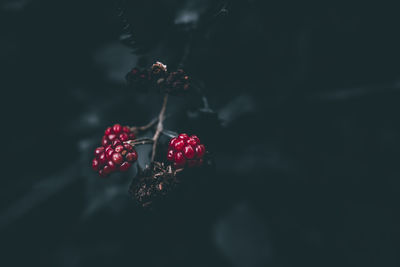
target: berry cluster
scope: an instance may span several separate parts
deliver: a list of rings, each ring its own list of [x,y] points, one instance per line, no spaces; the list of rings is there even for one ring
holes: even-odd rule
[[[186,165],[189,167],[201,166],[203,162],[203,157],[206,151],[205,146],[202,144],[197,136],[193,135],[189,137],[187,134],[183,133],[176,137],[171,139],[169,145],[167,156],[167,160],[173,163],[174,167],[177,169],[185,167]]]
[[[182,69],[178,69],[177,71],[173,72],[170,73],[166,79],[164,84],[163,85],[164,91],[172,95],[178,95],[184,93],[188,91],[190,87],[189,78]]]
[[[159,62],[154,63],[149,70],[141,70],[137,68],[133,68],[130,72],[127,73],[126,78],[128,85],[129,86],[140,91],[148,91],[149,88],[156,88],[156,90],[162,93],[167,93],[173,95],[180,95],[185,93],[189,91],[190,87],[190,78],[182,69],[172,72],[167,72],[167,66]]]
[[[177,179],[177,171],[173,170],[171,166],[166,166],[162,163],[158,162],[155,162],[139,173],[137,179],[133,181],[130,187],[129,191],[131,195],[135,198],[139,205],[145,207],[151,205],[155,201],[159,200],[167,195],[171,191],[175,188],[178,182]]]
[[[102,146],[95,149],[95,157],[92,161],[92,166],[93,170],[98,172],[100,176],[105,177],[114,172],[119,171],[124,171],[128,170],[132,163],[136,161],[138,156],[132,145],[123,142],[134,140],[135,139],[135,135],[127,125],[123,127],[119,124],[116,124],[112,127],[108,127],[105,131],[105,133],[102,139]]]

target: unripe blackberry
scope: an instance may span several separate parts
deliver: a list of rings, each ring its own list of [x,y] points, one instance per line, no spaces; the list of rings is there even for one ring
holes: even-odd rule
[[[129,191],[132,196],[137,202],[137,203],[143,207],[147,207],[151,206],[154,202],[158,202],[164,198],[170,192],[175,188],[178,183],[177,176],[177,171],[172,169],[171,166],[166,166],[162,163],[158,162],[153,162],[153,164],[140,173],[137,178],[133,182],[130,187]]]
[[[166,78],[165,82],[162,87],[165,92],[170,94],[173,95],[181,95],[187,93],[190,87],[190,80],[189,76],[185,74],[185,73],[182,69],[178,69],[177,71],[169,73],[168,77]]]
[[[202,144],[197,136],[193,135],[189,137],[187,134],[180,134],[179,136],[171,139],[169,145],[167,156],[167,160],[171,162],[176,169],[183,168],[186,166],[191,167],[201,166],[203,162],[203,158],[206,151],[205,146]]]
[[[99,173],[100,176],[105,177],[114,172],[119,171],[124,171],[128,170],[131,165],[137,160],[137,154],[132,145],[123,142],[128,141],[135,140],[135,135],[127,125],[123,127],[119,124],[116,124],[111,127],[109,127],[105,130],[105,134],[102,139],[102,147],[95,148],[95,157],[92,162],[92,168]]]

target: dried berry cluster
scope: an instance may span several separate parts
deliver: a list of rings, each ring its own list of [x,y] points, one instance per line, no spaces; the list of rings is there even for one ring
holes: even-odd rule
[[[154,88],[158,91],[162,93],[167,93],[173,95],[180,95],[184,94],[189,91],[190,87],[190,79],[188,75],[181,69],[172,72],[168,72],[167,66],[159,62],[154,63],[149,70],[142,70],[135,67],[131,71],[127,73],[126,78],[128,85],[133,88],[139,91],[147,91],[151,88]]]
[[[131,195],[135,198],[139,205],[145,207],[150,205],[154,200],[159,200],[165,196],[178,184],[177,173],[180,171],[173,170],[171,166],[166,166],[162,163],[158,162],[154,162],[151,166],[143,171],[137,178],[136,182],[132,183],[129,191]]]
[[[195,135],[190,136],[190,138],[187,134],[183,133],[176,137],[171,139],[169,145],[167,156],[168,161],[172,162],[175,168],[182,168],[186,166],[191,167],[201,166],[203,162],[203,157],[206,151],[205,146],[201,143],[199,138]]]
[[[99,173],[100,176],[105,177],[114,172],[119,171],[125,171],[129,169],[133,162],[137,161],[137,153],[134,149],[132,145],[124,142],[130,141],[135,139],[135,135],[127,125],[123,127],[119,124],[116,124],[112,127],[110,127],[105,130],[105,133],[102,139],[102,146],[95,149],[95,157],[92,161],[92,168]]]

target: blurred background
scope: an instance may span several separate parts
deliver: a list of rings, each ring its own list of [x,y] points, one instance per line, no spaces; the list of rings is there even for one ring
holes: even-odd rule
[[[0,193],[0,266],[247,266],[399,266],[399,173],[400,126],[398,121],[400,93],[400,57],[399,18],[396,6],[349,2],[343,3],[308,3],[296,1],[243,0],[239,1],[185,0],[108,1],[98,0],[0,0],[0,75],[3,153]],[[172,69],[181,66],[200,84],[211,110],[205,110],[198,96],[170,97],[166,127],[174,131],[196,133],[214,155],[217,170],[195,180],[170,203],[158,210],[148,211],[138,208],[127,192],[136,168],[124,175],[116,175],[108,179],[99,179],[89,166],[94,148],[99,145],[104,129],[116,122],[131,125],[143,125],[156,116],[160,109],[161,96],[154,94],[139,94],[126,87],[124,76],[133,67],[150,65],[158,59]]]

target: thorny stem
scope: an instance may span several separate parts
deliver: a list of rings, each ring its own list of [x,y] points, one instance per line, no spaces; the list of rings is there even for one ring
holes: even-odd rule
[[[151,161],[152,162],[154,161],[156,153],[157,143],[161,133],[163,130],[163,124],[165,117],[165,113],[168,100],[168,94],[165,94],[164,97],[163,102],[158,118],[158,122],[157,126],[156,131],[153,137],[153,145]]]

